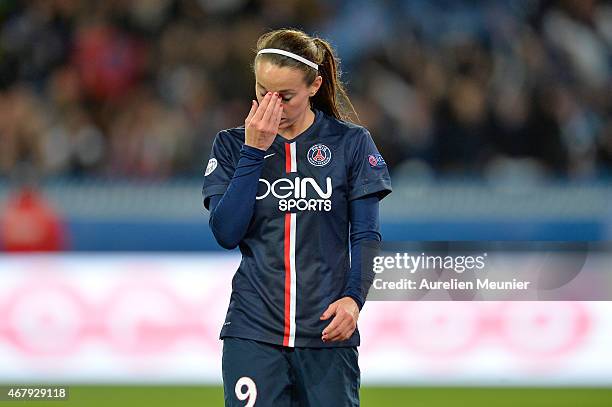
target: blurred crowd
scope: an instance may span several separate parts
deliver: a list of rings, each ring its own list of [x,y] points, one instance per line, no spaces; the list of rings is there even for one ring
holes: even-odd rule
[[[46,177],[94,177],[162,179],[202,175],[216,131],[242,124],[255,91],[251,67],[256,39],[269,28],[294,27],[331,40],[342,60],[343,76],[362,124],[369,128],[393,173],[408,177],[487,177],[607,179],[612,173],[612,4],[608,1],[586,0],[406,0],[402,1],[338,0],[102,0],[0,0],[0,176],[9,176],[24,164]]]

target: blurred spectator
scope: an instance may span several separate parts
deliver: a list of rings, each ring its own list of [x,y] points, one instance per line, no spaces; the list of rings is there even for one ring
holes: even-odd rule
[[[78,69],[85,92],[94,99],[101,100],[108,100],[113,102],[126,95],[135,84],[142,72],[144,59],[144,49],[137,41],[122,33],[112,26],[104,25],[81,27],[76,34],[76,41],[73,56],[75,65]]]
[[[67,248],[67,237],[60,217],[41,194],[31,187],[23,187],[10,195],[0,214],[0,247],[7,252],[36,252],[61,251]]]
[[[271,28],[294,26],[330,39],[343,61],[344,78],[363,124],[369,127],[391,169],[401,168],[408,177],[416,167],[423,175],[488,177],[503,172],[503,168],[535,177],[561,177],[591,180],[612,173],[612,4],[604,0],[391,0],[386,2],[299,0],[140,0],[128,1],[33,0],[26,2],[4,2],[0,8],[0,177],[8,175],[19,163],[28,162],[46,176],[133,177],[159,179],[183,176],[200,176],[216,131],[242,124],[253,95],[252,52],[258,35]]]

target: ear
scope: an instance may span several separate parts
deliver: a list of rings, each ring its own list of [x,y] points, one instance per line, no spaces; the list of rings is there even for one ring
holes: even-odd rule
[[[318,75],[317,75],[315,79],[309,88],[309,96],[312,97],[315,95],[321,86],[323,81],[322,76]]]

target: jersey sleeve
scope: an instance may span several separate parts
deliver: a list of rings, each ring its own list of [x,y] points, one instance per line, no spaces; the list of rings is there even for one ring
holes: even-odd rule
[[[390,193],[392,192],[391,182],[387,166],[382,156],[379,152],[368,130],[363,127],[354,137],[350,144],[354,145],[349,172],[349,200],[357,199],[367,195],[374,194],[381,200]]]
[[[213,142],[212,150],[204,173],[204,180],[202,193],[204,206],[208,209],[210,197],[214,195],[223,195],[227,189],[235,171],[235,165],[233,160],[229,143],[229,134],[224,131],[220,131],[216,136]]]

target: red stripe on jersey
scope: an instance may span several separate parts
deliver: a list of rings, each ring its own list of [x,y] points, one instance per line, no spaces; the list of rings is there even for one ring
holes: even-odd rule
[[[283,346],[289,346],[290,326],[290,292],[291,286],[290,253],[290,239],[291,233],[290,229],[291,223],[291,213],[285,213],[285,222],[284,227],[285,231],[284,244],[284,254],[285,276],[284,299],[284,331]]]
[[[290,173],[291,171],[291,159],[292,161],[291,152],[291,147],[289,143],[285,143],[285,156],[286,160],[285,163],[286,173]]]

